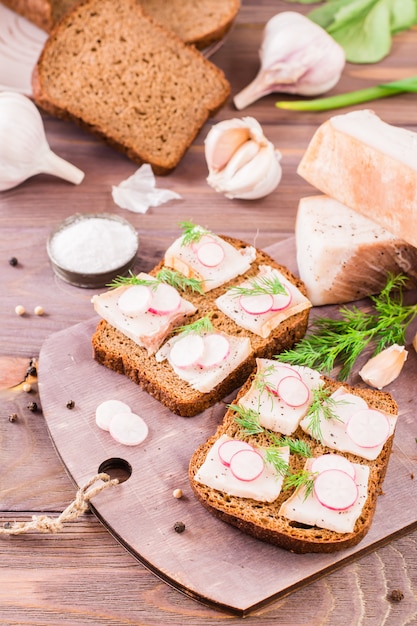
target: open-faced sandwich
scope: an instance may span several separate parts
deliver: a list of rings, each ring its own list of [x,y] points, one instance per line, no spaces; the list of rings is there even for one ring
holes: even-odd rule
[[[311,303],[306,297],[303,283],[284,267],[276,263],[269,255],[241,241],[219,236],[189,222],[183,222],[183,233],[166,251],[164,260],[148,274],[143,273],[116,281],[115,288],[92,298],[94,308],[101,318],[92,340],[94,358],[100,363],[119,373],[126,375],[175,413],[184,416],[196,415],[224,398],[244,383],[256,367],[256,358],[268,358],[290,348],[303,337],[306,331]]]
[[[369,530],[388,464],[397,418],[397,406],[391,395],[385,392],[352,387],[332,380],[307,367],[291,365],[277,359],[257,359],[257,372],[252,375],[229,407],[222,423],[214,434],[195,451],[189,464],[189,480],[197,499],[218,518],[257,538],[297,553],[337,551],[351,547],[360,542]]]

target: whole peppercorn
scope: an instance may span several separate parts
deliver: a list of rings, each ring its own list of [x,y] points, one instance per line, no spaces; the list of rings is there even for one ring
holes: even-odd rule
[[[185,528],[185,526],[184,522],[180,521],[176,521],[178,522],[175,522],[174,527],[175,532],[180,533],[184,532]]]
[[[13,413],[9,415],[9,422],[14,422],[16,421],[18,417],[16,413]]]
[[[400,602],[404,597],[404,595],[402,591],[397,589],[393,589],[389,597],[390,600],[396,602]]]
[[[75,406],[75,402],[72,400],[68,400],[66,404],[66,407],[69,409],[73,409]]]
[[[25,308],[21,305],[17,305],[15,308],[15,313],[20,316],[23,316],[25,313]]]
[[[15,266],[18,264],[18,259],[15,257],[11,257],[9,260],[9,264],[14,267]]]
[[[36,402],[32,402],[28,404],[27,407],[30,411],[35,412],[38,410],[38,406]]]
[[[31,365],[30,365],[27,370],[27,376],[31,376],[36,377],[37,375],[37,370],[35,366]]]
[[[182,489],[178,488],[173,490],[173,497],[177,499],[181,499],[183,495]]]
[[[44,310],[42,306],[39,305],[35,307],[34,310],[35,315],[42,316],[44,314]]]

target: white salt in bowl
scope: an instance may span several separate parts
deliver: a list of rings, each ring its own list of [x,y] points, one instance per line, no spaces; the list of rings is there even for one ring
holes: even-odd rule
[[[54,229],[47,240],[47,251],[53,269],[56,275],[66,282],[81,288],[99,288],[107,286],[115,277],[126,275],[133,266],[138,250],[139,242],[137,233],[133,226],[126,220],[116,215],[104,213],[95,214],[76,214],[67,218]]]

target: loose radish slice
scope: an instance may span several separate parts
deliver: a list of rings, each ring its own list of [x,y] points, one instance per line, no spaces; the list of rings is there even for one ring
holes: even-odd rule
[[[152,300],[152,291],[147,285],[132,285],[122,293],[118,299],[117,303],[121,311],[126,315],[132,317],[146,312],[150,307]]]
[[[310,390],[301,378],[293,375],[282,378],[278,385],[277,391],[280,398],[288,405],[292,407],[299,407],[305,404],[310,399]]]
[[[251,481],[256,479],[262,474],[264,467],[264,461],[262,456],[256,451],[254,449],[250,450],[242,449],[235,453],[230,459],[230,469],[234,477],[242,481]]]
[[[165,315],[177,311],[181,304],[181,297],[176,289],[170,285],[165,283],[159,283],[153,294],[152,302],[149,308],[149,312],[159,315]]]
[[[199,247],[207,243],[211,243],[216,241],[214,237],[212,235],[206,234],[205,234],[196,242],[192,242],[191,245],[192,250],[196,253],[197,253]]]
[[[258,315],[269,312],[271,310],[273,303],[273,296],[270,294],[260,294],[258,295],[241,295],[239,299],[239,303],[242,309],[247,313],[253,315]]]
[[[219,457],[222,463],[227,467],[229,467],[232,456],[237,452],[241,450],[248,450],[252,451],[253,447],[248,443],[244,441],[235,439],[225,440],[219,447],[218,450]]]
[[[332,510],[345,510],[351,507],[356,501],[358,497],[358,488],[353,478],[345,472],[338,469],[330,469],[324,471],[317,476],[314,482],[314,493],[318,501],[324,506]]]
[[[130,407],[125,403],[119,400],[112,399],[101,402],[96,408],[95,419],[97,426],[106,431],[108,431],[110,422],[114,415],[121,413],[126,413],[131,412]]]
[[[298,371],[290,366],[286,365],[274,365],[273,369],[268,369],[265,373],[265,385],[267,390],[275,395],[278,395],[278,385],[282,379],[289,376],[293,376],[298,377],[301,381],[301,376]]]
[[[356,474],[354,465],[345,457],[343,457],[337,454],[324,454],[314,459],[310,467],[311,472],[316,473],[320,473],[327,470],[334,469],[343,471],[349,475],[353,479],[355,479]]]
[[[287,293],[281,294],[274,294],[273,299],[272,310],[275,311],[281,310],[287,308],[291,303],[292,299],[292,295],[290,291],[285,287]]]
[[[173,365],[182,368],[190,367],[197,364],[203,356],[204,348],[204,341],[202,336],[197,334],[187,334],[176,341],[173,345],[170,351],[170,359]]]
[[[199,261],[201,264],[207,267],[215,267],[219,265],[223,260],[225,255],[224,250],[220,243],[216,241],[212,241],[210,242],[206,242],[199,246],[196,253]]]
[[[351,415],[346,426],[346,432],[353,442],[359,446],[365,448],[370,448],[377,447],[384,443],[388,437],[390,432],[390,424],[386,415],[374,409],[363,409]]]
[[[130,446],[138,445],[144,441],[148,434],[148,427],[145,421],[141,417],[134,413],[130,412],[115,414],[109,423],[109,431],[112,437],[119,443]]]
[[[230,353],[230,344],[228,339],[223,334],[213,333],[203,336],[204,346],[204,350],[202,356],[198,361],[198,366],[205,368],[215,367],[224,361]]]

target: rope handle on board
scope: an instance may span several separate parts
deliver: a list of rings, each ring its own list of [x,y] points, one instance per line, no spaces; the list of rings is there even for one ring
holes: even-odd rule
[[[105,473],[99,473],[91,478],[84,486],[79,489],[73,502],[56,518],[52,518],[45,515],[36,515],[32,516],[32,520],[28,522],[22,522],[6,523],[0,530],[0,534],[13,535],[23,534],[32,530],[44,533],[55,533],[62,530],[64,523],[76,519],[82,515],[88,508],[90,500],[102,491],[109,487],[119,483],[119,479],[111,479],[109,475]],[[101,481],[101,484],[95,484]]]

